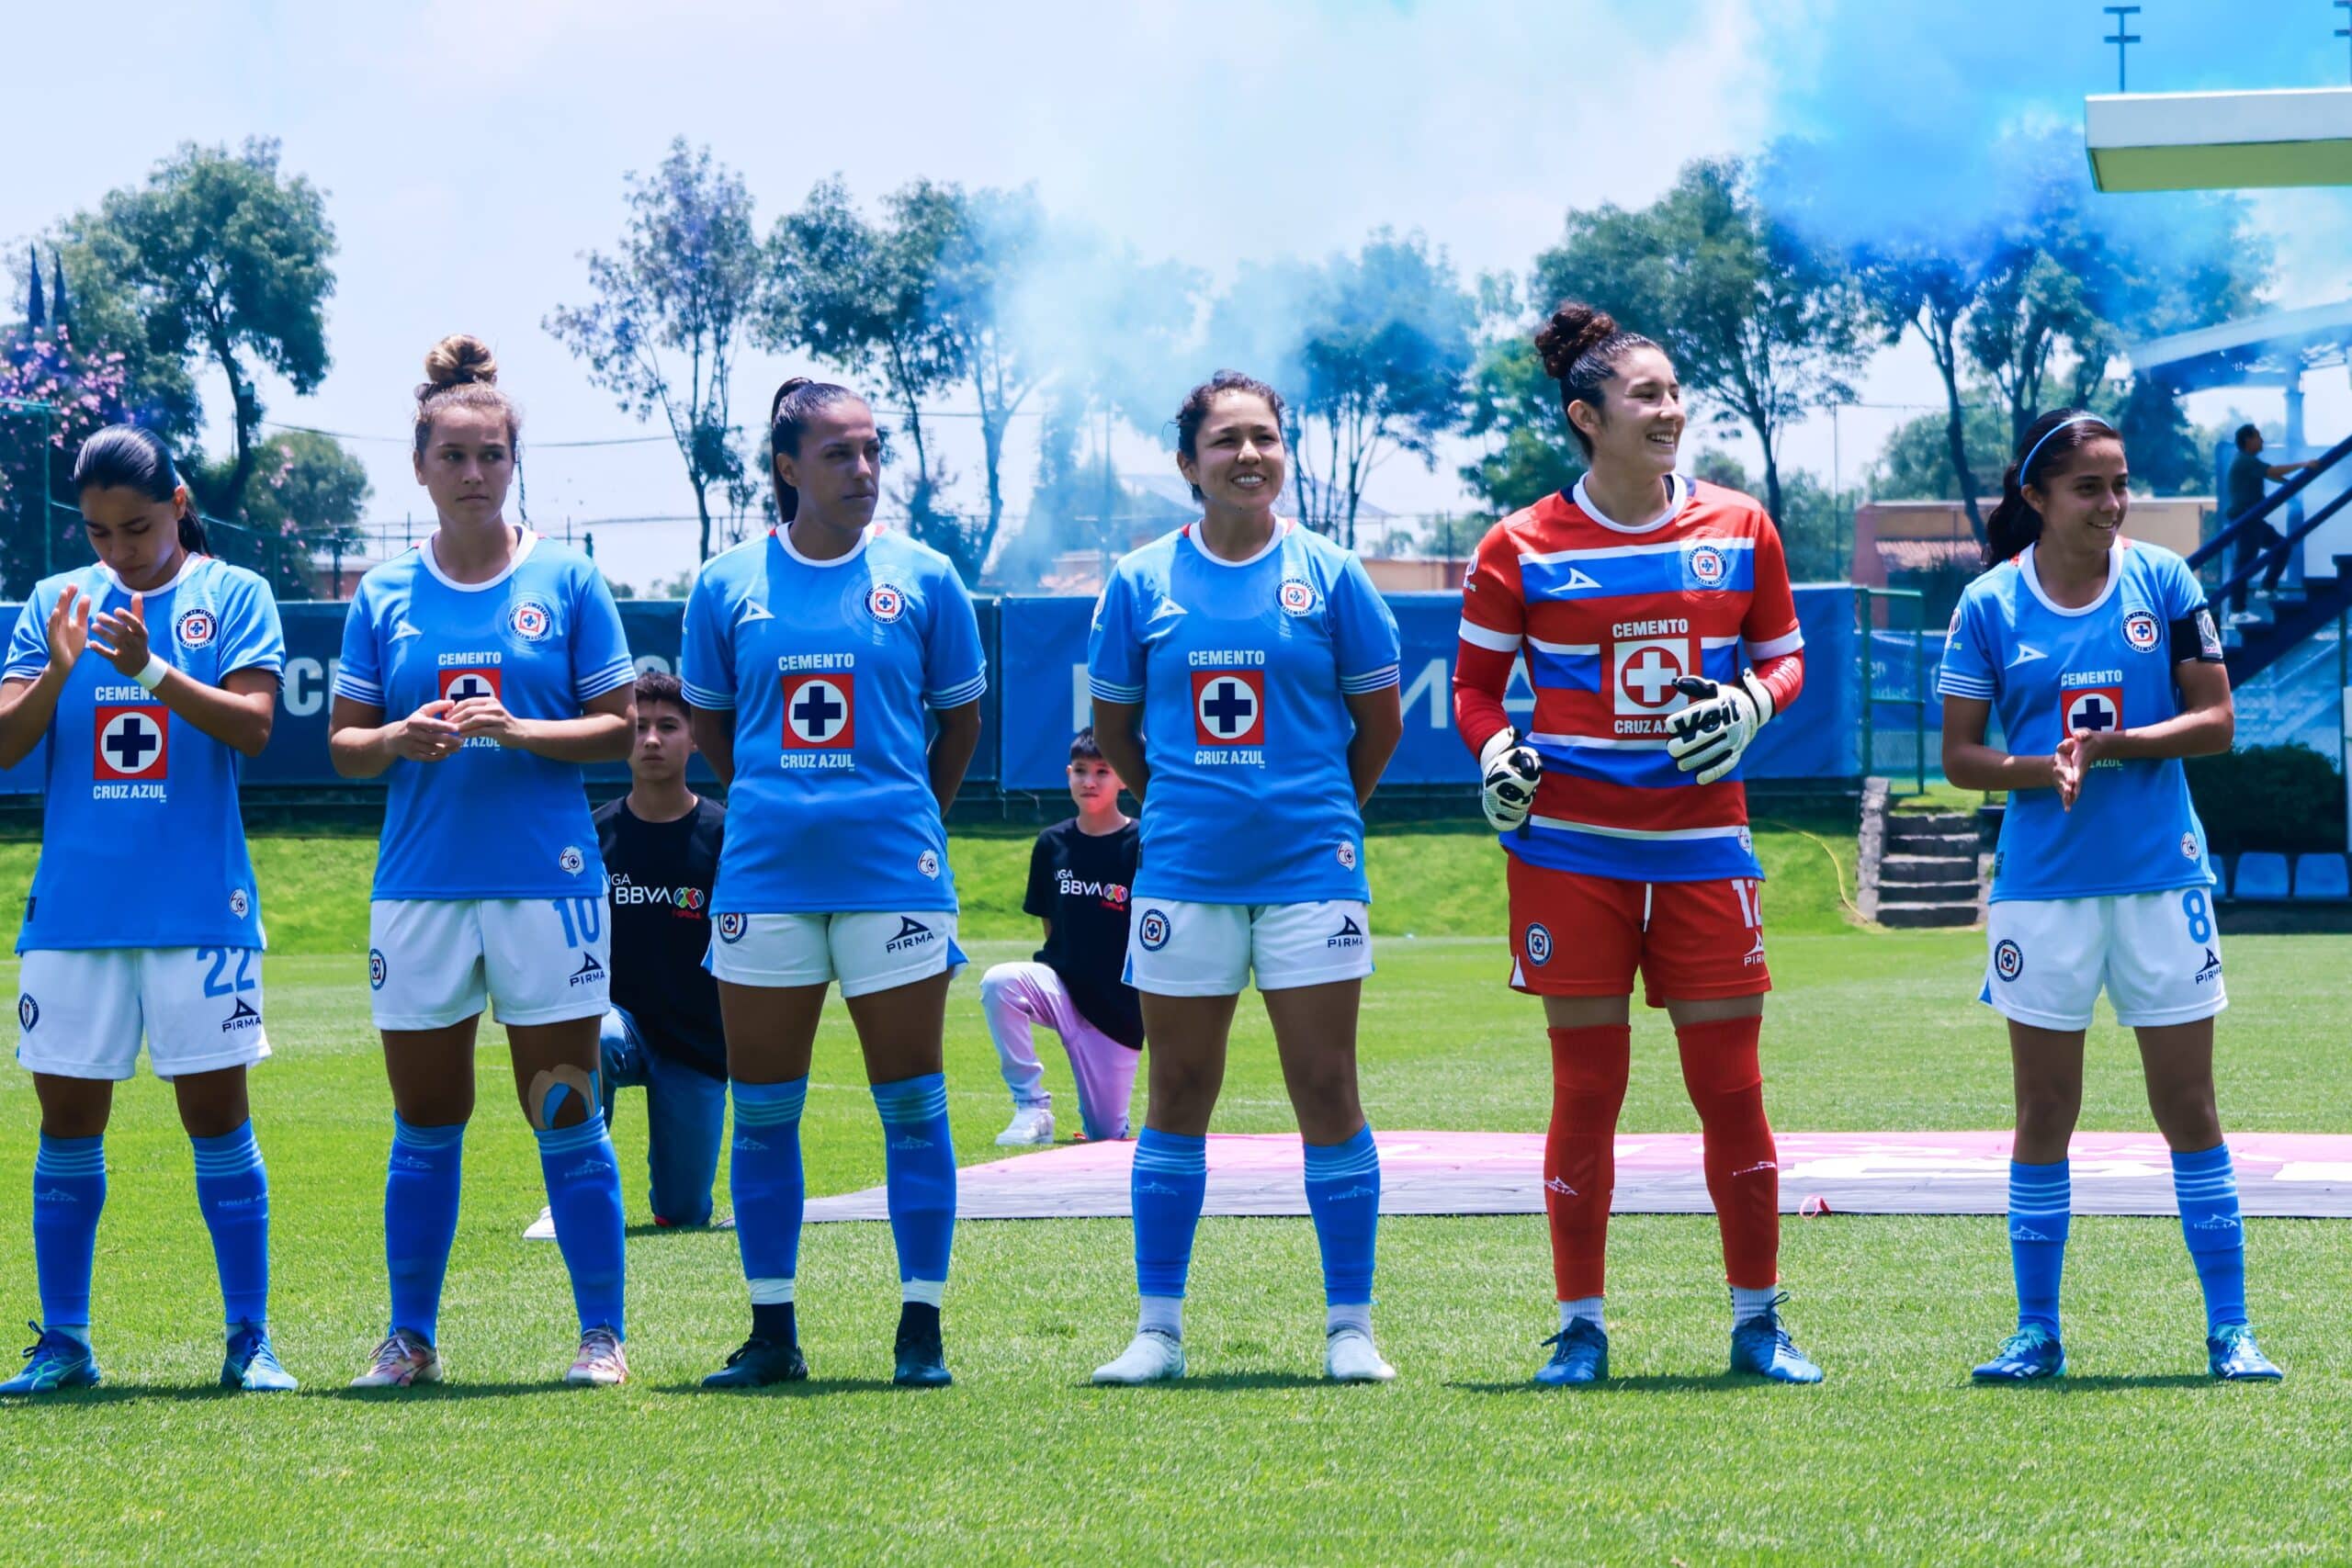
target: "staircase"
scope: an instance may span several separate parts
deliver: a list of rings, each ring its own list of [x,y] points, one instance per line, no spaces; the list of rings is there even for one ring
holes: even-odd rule
[[[1979,835],[1973,817],[1954,811],[1897,811],[1888,809],[1886,780],[1866,780],[1862,810],[1860,914],[1889,928],[1972,927],[1981,919],[1983,902]]]
[[[2261,620],[2224,631],[2225,665],[2233,687],[2242,685],[2303,640],[2352,608],[2352,555],[2333,556],[2334,576],[2307,576],[2300,599],[2282,591]],[[2285,539],[2241,568],[2231,559],[2233,541],[2256,524],[2281,511],[2322,475],[2352,457],[2352,436],[2326,451],[2312,469],[2299,474],[2243,515],[2231,521],[2188,559],[2192,569],[2218,560],[2229,576],[2211,598],[2218,615],[2226,615],[2228,594],[2259,576],[2271,559],[2284,553],[2300,551],[2307,536],[2352,501],[2352,488],[2347,488],[2313,511],[2302,523],[2284,530]]]

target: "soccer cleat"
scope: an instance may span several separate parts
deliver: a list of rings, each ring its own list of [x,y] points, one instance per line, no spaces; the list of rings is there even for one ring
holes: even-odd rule
[[[892,1382],[899,1386],[924,1388],[950,1386],[954,1379],[945,1366],[938,1308],[910,1302],[902,1307],[902,1317],[894,1341],[895,1369]]]
[[[1345,1382],[1383,1382],[1394,1380],[1396,1371],[1378,1354],[1369,1333],[1351,1325],[1327,1335],[1325,1373],[1328,1380]]]
[[[2260,1350],[2250,1327],[2243,1325],[2224,1325],[2208,1337],[2209,1370],[2215,1380],[2226,1382],[2253,1381],[2281,1381],[2284,1372]]]
[[[753,1336],[730,1354],[721,1371],[707,1375],[701,1385],[707,1389],[750,1389],[807,1380],[809,1374],[806,1361],[797,1345],[782,1343]]]
[[[1790,1298],[1783,1292],[1761,1313],[1736,1325],[1731,1336],[1730,1371],[1756,1374],[1773,1381],[1794,1383],[1814,1383],[1823,1381],[1823,1371],[1795,1348],[1776,1310]]]
[[[1183,1378],[1187,1368],[1181,1339],[1157,1330],[1141,1330],[1119,1357],[1094,1370],[1091,1382],[1099,1385],[1137,1385]]]
[[[1595,1383],[1608,1377],[1608,1337],[1603,1325],[1580,1317],[1543,1343],[1555,1347],[1551,1359],[1534,1374],[1533,1381],[1538,1386],[1552,1387],[1579,1386]]]
[[[28,1365],[17,1376],[0,1383],[0,1396],[46,1393],[61,1389],[96,1385],[101,1382],[101,1373],[90,1347],[84,1341],[63,1333],[44,1330],[37,1324],[28,1324],[37,1336],[36,1342],[22,1352]]]
[[[2018,1382],[2065,1377],[2068,1369],[2065,1354],[2058,1337],[2038,1323],[2024,1325],[2004,1341],[1993,1360],[1974,1367],[1971,1376],[1977,1382]]]
[[[249,1322],[237,1325],[230,1333],[220,1381],[220,1386],[251,1392],[291,1392],[299,1389],[299,1382],[279,1363],[265,1325]]]
[[[436,1382],[442,1381],[442,1367],[433,1345],[408,1329],[394,1328],[375,1349],[369,1368],[353,1380],[352,1388],[406,1387],[421,1382]]]
[[[1055,1125],[1052,1111],[1046,1107],[1024,1107],[1017,1109],[1009,1125],[994,1140],[999,1146],[1031,1146],[1050,1145],[1054,1142]]]
[[[625,1350],[619,1335],[609,1325],[599,1325],[583,1333],[575,1359],[565,1373],[565,1383],[575,1386],[613,1386],[627,1382],[628,1372]]]

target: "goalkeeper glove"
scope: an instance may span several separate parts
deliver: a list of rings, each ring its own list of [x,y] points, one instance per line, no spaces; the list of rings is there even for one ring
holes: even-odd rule
[[[1531,812],[1543,766],[1537,752],[1523,744],[1516,731],[1506,725],[1486,742],[1481,751],[1483,807],[1486,818],[1498,833],[1508,833],[1521,827]]]
[[[1774,716],[1774,701],[1769,689],[1752,671],[1743,671],[1736,682],[1726,686],[1700,677],[1682,677],[1676,687],[1691,701],[1668,720],[1673,734],[1666,748],[1682,773],[1697,772],[1699,784],[1713,784],[1733,770],[1760,728]]]

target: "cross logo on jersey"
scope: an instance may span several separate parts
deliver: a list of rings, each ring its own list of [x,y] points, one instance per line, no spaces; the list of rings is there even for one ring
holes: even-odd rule
[[[845,750],[854,747],[854,672],[785,675],[781,680],[784,705],[783,743],[787,750]]]
[[[1264,672],[1261,668],[1226,671],[1194,671],[1192,675],[1197,744],[1204,747],[1259,747],[1264,745]]]
[[[168,727],[164,709],[159,705],[97,705],[94,708],[95,751],[93,774],[97,781],[159,780],[167,776]]]
[[[1687,700],[1676,688],[1676,681],[1697,672],[1698,663],[1690,639],[1684,637],[1613,642],[1615,711],[1618,715],[1660,716],[1687,705]]]
[[[497,667],[443,669],[437,671],[438,694],[441,698],[454,703],[481,698],[501,698],[501,669]]]
[[[2064,733],[2069,736],[2084,732],[2098,733],[2118,730],[2122,728],[2122,687],[2109,685],[2075,688],[2061,693],[2064,705]]]

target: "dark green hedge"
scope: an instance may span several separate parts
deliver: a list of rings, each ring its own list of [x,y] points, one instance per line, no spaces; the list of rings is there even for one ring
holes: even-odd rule
[[[2186,769],[2194,804],[2207,831],[2211,852],[2226,854],[2253,850],[2290,852],[2344,851],[2346,844],[2346,800],[2343,776],[2334,758],[2301,745],[2249,747],[2222,755],[2188,760]]]

